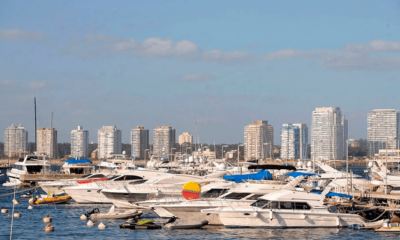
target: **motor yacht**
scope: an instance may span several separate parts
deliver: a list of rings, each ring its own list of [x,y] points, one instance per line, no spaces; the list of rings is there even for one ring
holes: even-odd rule
[[[328,187],[318,194],[306,191],[292,190],[284,189],[270,193],[261,197],[255,202],[249,206],[233,206],[205,209],[200,211],[205,214],[216,214],[223,225],[227,227],[257,227],[278,228],[301,227],[345,227],[356,224],[360,226],[372,227],[381,225],[385,220],[380,220],[373,222],[368,222],[362,217],[356,214],[340,213],[336,207],[325,205],[323,200],[327,197],[331,197],[335,196],[353,198],[350,195],[329,193],[332,188]]]

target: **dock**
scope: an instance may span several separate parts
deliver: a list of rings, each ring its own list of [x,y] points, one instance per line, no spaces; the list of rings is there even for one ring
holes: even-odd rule
[[[21,182],[30,182],[49,181],[70,179],[79,178],[80,178],[85,175],[83,174],[21,174],[20,177]]]

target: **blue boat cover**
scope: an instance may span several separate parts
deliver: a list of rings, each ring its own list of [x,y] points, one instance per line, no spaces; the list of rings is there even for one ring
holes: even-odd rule
[[[227,175],[222,178],[229,181],[235,181],[236,183],[240,183],[244,181],[245,180],[272,180],[272,175],[269,171],[261,170],[257,173],[252,174],[234,175]]]
[[[352,199],[353,197],[353,196],[341,193],[331,192],[330,192],[325,196],[328,197],[342,197]],[[320,190],[312,190],[311,193],[321,194],[323,192]]]
[[[90,163],[92,162],[88,159],[70,159],[65,161],[68,162],[66,163],[73,164],[86,163]]]
[[[316,176],[314,175],[321,176],[314,173],[297,172],[296,172],[292,172],[285,175],[290,176],[296,178],[299,176]]]

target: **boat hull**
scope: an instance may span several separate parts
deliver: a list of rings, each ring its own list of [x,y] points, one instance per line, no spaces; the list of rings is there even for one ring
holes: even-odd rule
[[[64,190],[67,194],[71,196],[72,199],[76,201],[76,203],[85,204],[90,203],[103,204],[107,204],[112,203],[110,199],[109,199],[101,193],[101,189],[64,189]]]

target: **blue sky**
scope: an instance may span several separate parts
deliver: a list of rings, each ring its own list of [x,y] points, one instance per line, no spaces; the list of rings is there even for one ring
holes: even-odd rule
[[[374,108],[389,108],[400,109],[399,79],[400,61],[400,2],[394,1],[189,1],[0,1],[0,116],[0,130],[14,124],[24,124],[27,128],[32,142],[34,137],[33,97],[37,96],[39,127],[50,127],[51,112],[54,112],[54,125],[58,131],[59,142],[70,141],[70,131],[80,125],[90,131],[90,140],[96,142],[97,130],[104,125],[114,125],[122,130],[123,142],[129,142],[129,130],[139,124],[151,130],[157,126],[168,125],[175,127],[178,135],[184,131],[194,132],[194,118],[197,118],[200,142],[237,143],[243,141],[243,127],[255,120],[268,120],[275,128],[275,142],[279,143],[280,126],[284,123],[304,122],[309,125],[312,111],[317,107],[339,106],[349,121],[349,138],[366,138],[366,114]]]

